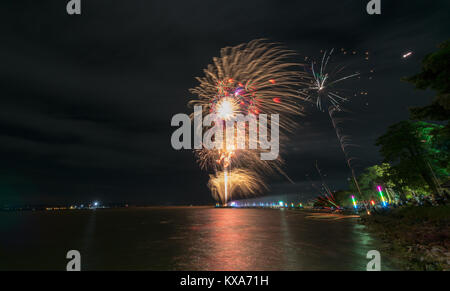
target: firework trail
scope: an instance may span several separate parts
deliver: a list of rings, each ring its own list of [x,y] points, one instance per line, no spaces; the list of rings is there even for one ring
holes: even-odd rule
[[[200,85],[189,90],[198,98],[189,102],[189,106],[201,106],[203,115],[214,113],[217,118],[214,123],[224,123],[239,114],[244,116],[253,115],[259,117],[260,114],[279,114],[280,118],[277,124],[280,130],[279,135],[280,149],[287,139],[287,134],[296,127],[294,116],[302,113],[302,107],[298,105],[298,101],[306,99],[297,93],[300,86],[306,86],[309,76],[299,69],[304,65],[289,61],[296,54],[275,43],[270,43],[264,40],[255,40],[241,45],[221,49],[219,57],[213,58],[213,63],[204,68],[204,76],[196,78]],[[259,140],[250,141],[249,128],[246,123],[245,144],[245,149],[239,149],[234,145],[228,146],[226,142],[211,150],[204,147],[195,151],[198,163],[202,169],[213,170],[216,174],[211,176],[209,185],[214,196],[226,204],[229,195],[234,189],[242,192],[259,189],[253,185],[258,182],[263,185],[262,176],[278,173],[286,176],[282,169],[283,161],[279,155],[276,160],[270,161],[260,159],[260,153],[268,152],[260,147]],[[251,141],[257,144],[257,149],[247,149]],[[222,182],[223,191],[219,191],[220,187]],[[248,175],[246,179],[242,178],[244,174]],[[273,119],[270,126],[274,126]],[[219,183],[219,176],[223,181]]]
[[[315,166],[318,173],[321,179],[322,185],[328,195],[332,196],[333,195],[331,190],[330,189],[327,184],[326,184],[319,167],[318,164],[318,163],[316,160]]]
[[[355,172],[353,166],[351,165],[352,157],[348,155],[347,147],[352,146],[350,137],[345,135],[341,135],[341,130],[338,126],[338,123],[335,118],[334,115],[335,112],[338,111],[335,107],[330,107],[329,110],[329,115],[333,125],[338,140],[342,151],[343,151],[346,161],[348,166],[351,171],[353,180],[360,196],[362,198],[362,194],[359,185],[357,181]]]
[[[340,144],[341,149],[343,152],[348,166],[350,170],[355,184],[360,195],[361,195],[361,191],[357,181],[354,169],[351,164],[353,158],[348,154],[347,147],[351,145],[349,137],[342,134],[335,117],[333,113],[342,111],[341,103],[349,101],[349,98],[343,96],[342,90],[336,86],[341,82],[360,75],[356,73],[348,75],[343,75],[344,67],[338,67],[332,71],[328,71],[327,67],[334,49],[329,52],[325,51],[323,55],[319,70],[314,68],[314,62],[311,63],[311,73],[313,81],[308,88],[299,90],[300,95],[310,102],[314,102],[319,110],[324,111],[324,107],[328,109],[328,113]],[[318,168],[316,162],[316,167],[320,173]]]
[[[307,175],[306,176],[311,183],[312,186],[318,191],[320,195],[316,198],[315,203],[316,204],[326,208],[329,209],[332,207],[339,209],[340,207],[337,202],[333,193],[330,189],[326,183],[324,179],[321,171],[318,165],[318,163],[316,160],[315,165],[316,169],[320,177],[322,185],[322,188],[317,187]],[[321,190],[325,190],[325,194],[323,191]]]
[[[334,195],[329,195],[331,196],[325,195],[321,195],[323,196],[318,196],[316,200],[316,204],[320,205],[325,208],[330,209],[332,208],[330,207],[336,207],[338,210],[340,207],[337,203],[335,198]]]

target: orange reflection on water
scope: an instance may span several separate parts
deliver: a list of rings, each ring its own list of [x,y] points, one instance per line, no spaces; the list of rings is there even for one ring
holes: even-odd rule
[[[365,255],[360,255],[367,253],[367,249],[373,248],[372,243],[362,242],[361,237],[363,233],[354,233],[354,217],[343,216],[339,215],[303,213],[294,211],[262,209],[204,209],[193,209],[182,224],[188,226],[182,229],[184,239],[180,247],[181,253],[174,261],[177,270],[230,271],[257,270],[360,270],[364,269],[367,263]]]
[[[260,232],[257,226],[261,223],[255,220],[261,216],[252,211],[242,211],[238,209],[211,209],[208,213],[207,224],[198,224],[191,227],[192,235],[196,237],[191,253],[195,251],[196,254],[192,261],[191,269],[214,270],[222,271],[233,270],[256,270],[261,269],[261,266],[265,266],[264,241],[267,245],[267,238]],[[205,216],[198,220],[204,220]],[[194,247],[200,245],[202,248]]]

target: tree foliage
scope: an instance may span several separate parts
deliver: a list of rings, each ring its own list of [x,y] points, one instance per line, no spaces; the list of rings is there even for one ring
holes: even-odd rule
[[[410,111],[414,119],[425,120],[429,120],[448,121],[450,117],[450,41],[446,41],[439,46],[439,50],[426,56],[422,62],[422,68],[421,72],[411,77],[405,79],[405,80],[414,84],[416,88],[424,90],[429,89],[436,91],[437,94],[433,102],[429,106],[411,108]]]
[[[384,161],[389,163],[391,167],[389,171],[390,175],[399,187],[407,187],[428,189],[432,194],[437,194],[438,180],[436,179],[448,177],[448,164],[449,160],[448,147],[448,140],[440,134],[443,126],[425,122],[402,121],[389,127],[387,133],[377,139],[376,145],[380,146],[380,152],[384,158]]]
[[[360,187],[361,191],[363,197],[359,199],[368,200],[376,199],[378,194],[377,195],[376,187],[379,185],[383,185],[383,187],[393,188],[396,186],[393,181],[390,170],[391,170],[389,163],[382,163],[382,164],[369,167],[364,170],[358,177],[358,183]],[[349,187],[352,192],[357,190],[354,184],[351,181]]]

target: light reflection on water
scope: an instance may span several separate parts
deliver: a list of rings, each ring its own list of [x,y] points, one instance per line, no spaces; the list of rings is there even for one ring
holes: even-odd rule
[[[87,270],[364,270],[368,261],[365,256],[369,250],[376,249],[379,244],[354,219],[324,220],[306,218],[306,214],[298,211],[263,209],[218,209],[206,207],[175,207],[165,208],[116,209],[95,211],[38,212],[22,213],[0,213],[0,233],[5,234],[0,237],[1,260],[0,269],[50,269],[63,270],[67,261],[64,256],[69,249],[78,249],[82,255],[82,269]],[[382,256],[382,270],[390,269]]]
[[[368,261],[365,256],[369,250],[376,249],[375,242],[354,219],[331,220],[321,221],[306,219],[304,213],[286,210],[254,209],[210,209],[188,216],[189,223],[193,226],[187,231],[193,235],[187,237],[185,244],[187,252],[175,259],[175,268],[181,270],[332,270],[364,270]],[[390,269],[387,265],[384,269]]]

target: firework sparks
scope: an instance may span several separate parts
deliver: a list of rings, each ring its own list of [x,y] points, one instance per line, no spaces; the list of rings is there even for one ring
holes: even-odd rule
[[[307,100],[315,102],[318,109],[323,110],[328,107],[332,106],[338,109],[340,108],[340,104],[349,100],[347,97],[342,96],[341,90],[336,86],[341,82],[354,77],[359,76],[359,73],[350,74],[350,75],[339,76],[342,72],[344,68],[338,68],[333,71],[327,71],[327,67],[334,49],[329,52],[325,51],[322,57],[322,60],[320,65],[320,69],[314,67],[315,62],[312,62],[310,67],[313,80],[309,87],[306,88],[299,91],[300,95]]]
[[[232,169],[234,170],[216,172],[215,174],[211,175],[208,184],[214,198],[218,201],[221,201],[224,205],[237,194],[242,197],[246,197],[260,193],[268,189],[261,176],[247,169]]]
[[[338,125],[338,122],[334,116],[334,112],[338,110],[334,107],[330,107],[329,110],[329,115],[332,122],[333,126],[334,129],[342,151],[343,151],[347,164],[351,172],[353,179],[354,182],[357,189],[361,196],[361,191],[359,185],[357,181],[356,176],[354,169],[354,168],[351,163],[353,159],[353,157],[352,157],[348,154],[347,147],[352,146],[350,137],[342,134],[340,129]]]
[[[295,128],[294,116],[302,113],[302,109],[297,102],[306,98],[297,94],[298,87],[308,83],[298,80],[308,80],[308,75],[299,70],[303,65],[294,63],[289,60],[295,53],[276,44],[261,40],[256,40],[233,47],[227,47],[222,49],[219,57],[213,58],[213,63],[204,70],[205,76],[196,78],[199,82],[198,86],[189,91],[198,97],[188,103],[192,106],[201,106],[204,115],[214,113],[217,119],[213,123],[224,123],[239,114],[244,116],[253,115],[257,117],[261,114],[277,114],[281,117],[278,122],[280,145],[287,139],[287,134]],[[214,197],[226,204],[231,195],[236,195],[236,191],[246,195],[250,192],[256,193],[266,186],[256,187],[257,184],[265,185],[262,179],[263,175],[278,173],[285,175],[281,168],[283,162],[281,158],[270,161],[260,159],[260,154],[267,151],[262,149],[258,140],[250,140],[248,124],[246,124],[245,132],[246,142],[246,149],[240,149],[234,144],[230,146],[226,142],[214,150],[203,148],[195,151],[200,168],[213,170],[215,174],[211,176],[209,185]],[[257,144],[257,149],[247,149],[250,142]],[[235,135],[234,142],[239,142]]]
[[[324,111],[324,107],[328,109],[329,116],[331,121],[341,148],[343,152],[348,166],[352,174],[354,182],[360,194],[361,194],[360,188],[356,179],[355,171],[351,163],[353,159],[348,153],[347,147],[351,145],[349,142],[350,140],[348,136],[342,134],[334,113],[342,110],[341,103],[349,101],[349,98],[343,96],[340,89],[336,85],[343,81],[360,75],[356,73],[348,75],[339,76],[343,71],[344,67],[338,68],[331,72],[327,71],[327,67],[333,52],[333,48],[328,54],[326,50],[323,55],[319,71],[315,70],[313,61],[311,65],[311,70],[314,81],[311,86],[304,90],[299,91],[308,100],[314,102],[319,110]],[[319,170],[316,163],[316,168]],[[332,192],[326,191],[330,194]]]
[[[223,97],[225,98],[220,99],[216,106],[216,112],[219,118],[223,120],[229,120],[235,117],[238,107],[237,100],[233,98],[227,97]]]

